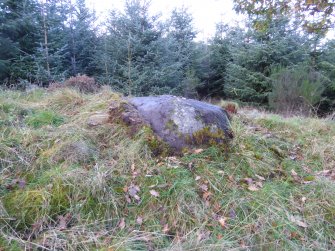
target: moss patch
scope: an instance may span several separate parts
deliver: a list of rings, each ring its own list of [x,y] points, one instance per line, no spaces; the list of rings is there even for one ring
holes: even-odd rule
[[[166,122],[165,128],[173,132],[177,132],[178,128],[178,126],[174,121],[170,119],[167,123]]]
[[[3,203],[10,216],[14,217],[16,220],[16,224],[19,229],[23,229],[30,226],[35,223],[40,219],[47,215],[48,211],[48,206],[49,200],[48,202],[49,197],[47,191],[44,189],[31,189],[33,190],[20,191],[22,190],[17,190],[6,195],[3,200]]]
[[[169,145],[157,136],[154,133],[151,128],[147,126],[143,126],[139,134],[138,135],[144,136],[145,145],[146,143],[154,156],[167,156],[173,152]]]
[[[187,142],[193,145],[207,145],[211,146],[216,145],[226,145],[227,143],[227,139],[224,131],[219,129],[215,131],[212,130],[208,127],[204,127],[204,128],[192,134],[187,140]]]

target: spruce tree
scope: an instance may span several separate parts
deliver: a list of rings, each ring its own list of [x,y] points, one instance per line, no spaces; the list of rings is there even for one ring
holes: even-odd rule
[[[109,63],[104,63],[100,64],[101,70],[107,72],[109,80],[115,88],[129,95],[150,94],[159,85],[160,75],[158,60],[160,56],[160,39],[162,33],[157,23],[157,17],[149,15],[149,4],[144,1],[136,0],[126,1],[124,13],[114,11],[111,13],[108,25],[108,36],[105,38],[104,51],[107,55],[103,58]]]
[[[36,51],[36,42],[38,39],[38,34],[36,33],[37,21],[36,16],[38,4],[35,0],[5,0],[0,2],[0,81],[8,84],[15,85],[21,79],[33,81],[31,73],[34,62],[33,61],[33,56]]]

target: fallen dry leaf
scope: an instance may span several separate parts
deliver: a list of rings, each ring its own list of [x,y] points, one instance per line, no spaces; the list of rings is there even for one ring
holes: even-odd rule
[[[195,149],[194,152],[196,154],[198,154],[204,151],[204,149]]]
[[[159,193],[155,190],[151,190],[149,191],[151,195],[155,197],[159,197]]]
[[[143,218],[139,216],[138,216],[136,220],[136,222],[137,224],[142,225],[143,222]]]
[[[194,167],[194,163],[190,162],[190,164],[189,162],[187,166],[190,171],[192,171]]]
[[[302,203],[305,203],[307,199],[306,197],[302,197],[301,199]]]
[[[157,167],[163,166],[165,163],[163,162],[159,162],[158,164],[157,162]]]
[[[299,218],[301,217],[289,215],[289,217],[288,217],[291,222],[296,224],[297,225],[301,227],[306,228],[308,227],[307,223],[306,223]]]
[[[197,181],[201,179],[201,177],[200,176],[196,176],[195,180]]]
[[[215,202],[213,206],[214,213],[215,212],[219,212],[221,209],[221,205],[217,202]]]
[[[299,238],[299,234],[296,232],[291,232],[290,235],[290,239],[298,239]]]
[[[197,237],[197,241],[198,243],[206,239],[208,239],[210,235],[210,231],[207,231],[203,230],[199,232]]]
[[[212,195],[212,193],[208,191],[205,191],[203,194],[203,199],[205,200],[209,200]]]
[[[302,168],[305,172],[309,174],[313,172],[312,171],[309,167],[304,164],[303,163]]]
[[[332,170],[323,170],[316,173],[319,175],[329,175],[331,171]]]
[[[133,185],[134,184],[130,185],[127,189],[128,195],[133,198],[134,198],[138,203],[141,199],[138,194],[137,194],[140,190],[139,186]],[[129,202],[128,202],[127,195],[126,198],[128,203],[131,203]],[[124,190],[125,192],[125,189]]]
[[[118,224],[118,226],[121,230],[124,229],[126,224],[125,223],[125,218],[121,218],[121,219]]]
[[[295,181],[299,183],[301,183],[301,179],[295,171],[293,168],[291,171],[291,174],[294,180]]]
[[[234,209],[231,209],[229,212],[229,216],[231,219],[235,219],[236,217],[236,213]]]
[[[59,216],[58,218],[59,220],[57,228],[61,231],[67,229],[67,223],[64,218],[65,217]]]
[[[23,189],[26,185],[26,181],[22,179],[19,179],[17,183],[19,187],[19,188]]]
[[[208,186],[206,184],[202,184],[201,186],[200,184],[200,189],[204,192],[208,191]]]
[[[132,174],[132,178],[134,179],[139,176],[140,173],[136,171],[135,170]]]
[[[257,191],[260,189],[254,184],[252,184],[248,186],[248,190],[251,191]]]
[[[243,181],[245,182],[249,185],[251,185],[253,182],[254,181],[250,178],[244,178]]]
[[[40,219],[38,220],[34,223],[32,225],[32,232],[39,232],[43,230],[43,219]],[[0,251],[2,251],[1,249],[0,247]]]
[[[258,191],[260,187],[261,189],[263,186],[262,182],[261,181],[253,182],[255,181],[251,178],[245,178],[241,180],[244,181],[248,186],[248,190],[251,191]]]
[[[256,174],[255,177],[257,177],[259,180],[264,181],[265,181],[265,178],[261,176]]]
[[[298,175],[293,168],[291,171],[291,175],[294,176],[298,176]]]
[[[262,186],[264,185],[260,182],[255,182],[255,185],[260,188],[264,187]]]
[[[294,154],[292,154],[290,155],[289,156],[291,160],[296,160],[297,158],[298,157]]]
[[[227,218],[225,217],[220,217],[218,220],[218,221],[223,229],[224,227],[225,229],[226,223]]]
[[[295,223],[299,226],[305,228],[309,227],[308,226],[307,223],[306,223],[302,221],[296,220]]]
[[[168,224],[165,224],[162,231],[165,235],[166,234],[168,233],[170,229]]]
[[[56,217],[58,218],[58,224],[57,228],[60,230],[64,230],[67,229],[67,226],[71,219],[71,214],[67,213],[69,214],[67,214],[64,216],[60,216]]]
[[[240,240],[239,243],[240,247],[244,249],[247,247],[244,240]]]
[[[126,199],[127,203],[131,203],[131,199],[130,199],[129,195],[124,196],[126,197]]]
[[[165,158],[165,159],[167,163],[167,166],[170,167],[174,168],[178,168],[182,163],[178,158],[174,156],[172,156]]]

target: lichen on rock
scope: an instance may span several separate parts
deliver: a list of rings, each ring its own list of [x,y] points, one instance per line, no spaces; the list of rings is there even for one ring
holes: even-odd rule
[[[185,135],[194,133],[196,131],[201,130],[204,126],[204,124],[200,116],[196,113],[196,109],[192,106],[184,104],[184,102],[179,102],[182,100],[178,99],[174,99],[174,106],[175,106],[171,115],[171,120],[175,123],[178,128],[178,130],[180,133]]]

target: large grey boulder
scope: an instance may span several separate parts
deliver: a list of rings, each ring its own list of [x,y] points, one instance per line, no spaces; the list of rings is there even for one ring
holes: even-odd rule
[[[167,95],[152,97],[136,97],[130,98],[122,103],[122,107],[118,104],[113,103],[110,107],[110,114],[111,118],[116,117],[120,118],[127,124],[136,130],[142,126],[147,125],[151,127],[153,132],[173,149],[179,151],[186,147],[208,144],[224,144],[232,138],[232,133],[230,128],[230,124],[227,112],[221,108],[217,106],[191,99]]]

